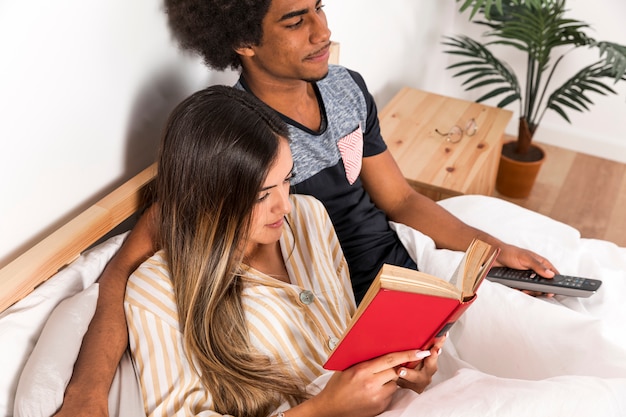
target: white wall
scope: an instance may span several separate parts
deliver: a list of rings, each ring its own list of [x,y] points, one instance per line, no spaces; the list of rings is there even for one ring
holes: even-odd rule
[[[234,82],[237,74],[209,72],[197,59],[180,54],[170,38],[159,0],[68,0],[46,1],[0,0],[0,266],[77,214],[148,165],[154,158],[161,128],[170,109],[189,93],[209,84]],[[357,0],[326,0],[326,10],[334,39],[341,43],[341,62],[363,74],[380,108],[404,85],[472,99],[444,69],[450,58],[441,52],[440,37],[466,27],[465,17],[458,16],[454,0],[437,1],[391,0],[380,2]],[[572,116],[576,129],[557,118],[547,119],[538,134],[538,141],[556,141],[563,146],[592,145],[585,151],[626,159],[624,136],[621,120],[626,113],[625,93],[618,97],[598,98],[592,113]],[[590,4],[583,0],[570,0],[572,16],[588,20],[597,29],[597,38],[625,42],[626,36],[617,18],[626,14],[623,0],[597,0]]]
[[[452,78],[453,72],[444,70],[453,61],[453,57],[443,53],[442,36],[462,34],[478,39],[484,28],[468,22],[468,14],[459,15],[456,1],[450,0],[431,1],[389,0],[382,3],[359,0],[329,0],[327,13],[334,38],[341,43],[341,63],[362,72],[381,109],[402,86],[406,85],[437,93],[473,100],[481,96],[485,91],[465,92],[461,86],[461,80]],[[590,95],[595,104],[587,113],[568,112],[572,125],[568,123],[555,113],[548,112],[535,136],[536,142],[553,144],[593,155],[626,163],[626,132],[621,123],[626,115],[626,82],[615,87],[619,94],[610,96]],[[593,26],[590,34],[596,39],[626,44],[626,26],[622,23],[626,12],[626,2],[622,0],[569,0],[567,16],[585,21]],[[570,54],[560,65],[562,79],[590,64],[598,57],[597,52],[584,50]],[[506,132],[517,136],[518,103],[507,107],[515,113]],[[501,50],[510,64],[525,66],[520,56],[508,49]],[[495,105],[497,101],[492,99],[491,104]]]

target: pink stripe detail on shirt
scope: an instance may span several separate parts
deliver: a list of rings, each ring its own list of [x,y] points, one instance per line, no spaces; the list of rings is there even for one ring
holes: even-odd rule
[[[363,146],[363,136],[360,123],[358,128],[351,133],[345,136],[338,141],[338,147],[342,157],[346,173],[346,176],[351,186],[359,176],[362,164]]]

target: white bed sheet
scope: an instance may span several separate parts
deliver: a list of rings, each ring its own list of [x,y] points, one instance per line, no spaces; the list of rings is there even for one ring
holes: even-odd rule
[[[518,291],[487,281],[480,288],[476,302],[452,329],[439,364],[439,370],[431,387],[422,395],[402,394],[390,416],[407,416],[422,413],[432,416],[626,416],[626,306],[622,299],[626,292],[626,249],[605,241],[581,238],[575,229],[502,200],[481,196],[462,196],[440,201],[441,205],[464,221],[508,242],[533,250],[547,257],[563,273],[598,278],[604,282],[600,290],[589,299],[557,296],[551,299],[530,297]],[[418,268],[442,276],[449,276],[460,260],[460,253],[435,249],[431,239],[402,225],[395,225],[403,242],[417,254]]]
[[[441,205],[463,220],[504,240],[533,250],[548,257],[562,273],[594,277],[602,280],[603,284],[598,293],[586,299],[557,296],[553,299],[535,298],[487,281],[480,288],[477,301],[453,328],[439,363],[439,370],[430,388],[422,395],[401,391],[386,415],[390,417],[416,415],[443,416],[584,416],[589,415],[626,416],[626,306],[621,299],[626,293],[626,249],[605,241],[581,238],[575,229],[502,200],[481,196],[461,196],[441,201]],[[97,268],[88,268],[88,277],[73,277],[81,283],[70,285],[69,293],[62,296],[55,294],[52,302],[42,295],[43,287],[10,309],[18,315],[22,305],[44,304],[39,309],[41,317],[32,320],[32,328],[19,330],[6,325],[12,319],[10,311],[0,316],[0,336],[11,337],[13,331],[28,335],[27,347],[19,351],[10,351],[17,365],[11,365],[11,379],[0,393],[0,416],[12,416],[12,397],[3,401],[5,394],[14,394],[17,378],[53,305],[90,284],[122,241],[117,240],[98,253]],[[402,225],[395,225],[403,242],[415,253],[419,269],[441,276],[450,276],[460,259],[461,253],[435,249],[429,238]],[[110,398],[114,415],[124,415],[125,404],[112,394]],[[123,384],[133,384],[132,367],[128,367]],[[326,377],[321,377],[317,383],[323,383]],[[131,408],[138,402],[131,400]]]

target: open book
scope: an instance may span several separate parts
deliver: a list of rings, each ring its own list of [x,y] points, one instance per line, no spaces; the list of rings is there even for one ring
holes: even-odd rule
[[[358,308],[346,331],[324,365],[325,370],[343,370],[357,363],[389,353],[413,349],[429,349],[436,338],[444,335],[454,323],[476,299],[476,291],[497,257],[500,250],[482,241],[475,239],[470,245],[455,273],[449,281],[418,271],[386,264],[382,267]]]

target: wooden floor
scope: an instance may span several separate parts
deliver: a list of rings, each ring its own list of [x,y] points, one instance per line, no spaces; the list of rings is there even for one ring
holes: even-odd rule
[[[547,158],[539,173],[537,180],[529,197],[525,199],[513,199],[505,197],[495,191],[495,196],[502,198],[570,225],[578,229],[583,237],[608,240],[626,248],[626,165],[600,158],[552,146],[541,144],[542,148],[546,151]]]

